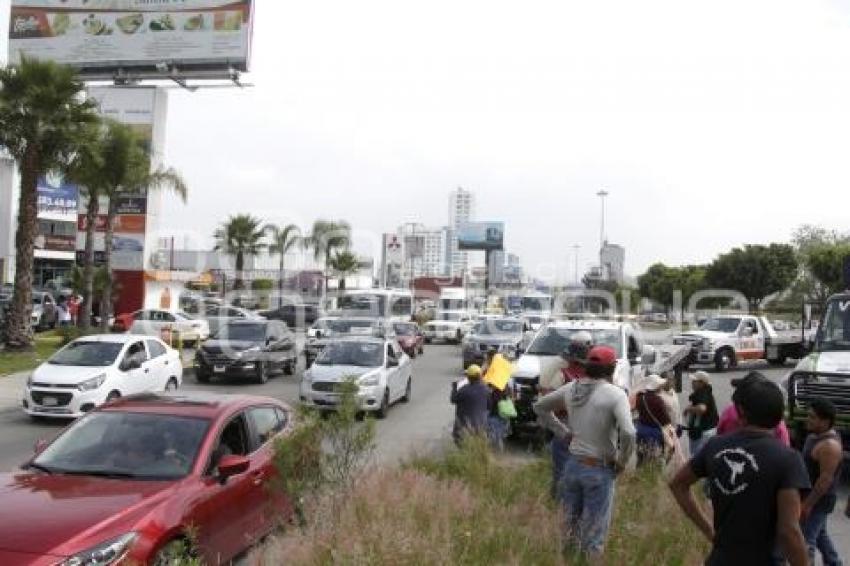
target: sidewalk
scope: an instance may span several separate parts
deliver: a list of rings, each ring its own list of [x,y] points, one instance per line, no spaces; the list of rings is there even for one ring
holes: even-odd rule
[[[28,378],[32,371],[26,371],[8,375],[0,376],[0,411],[18,408],[20,406],[24,389]]]

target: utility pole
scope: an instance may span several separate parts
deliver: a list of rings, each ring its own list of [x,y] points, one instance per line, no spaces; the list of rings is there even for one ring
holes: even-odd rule
[[[580,281],[579,276],[579,251],[581,247],[579,244],[574,244],[572,247],[574,251],[575,271],[575,284],[578,285]]]
[[[605,200],[609,193],[603,189],[596,193],[597,196],[600,197],[601,205],[601,216],[600,239],[600,252],[605,243],[606,238],[605,231]]]

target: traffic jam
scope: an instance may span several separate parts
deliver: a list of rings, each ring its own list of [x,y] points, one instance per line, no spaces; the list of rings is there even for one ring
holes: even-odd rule
[[[298,426],[294,406],[273,398],[245,394],[217,395],[214,383],[221,378],[246,384],[264,384],[270,377],[298,374],[298,403],[320,411],[333,411],[340,399],[342,383],[355,379],[357,410],[380,419],[410,401],[414,391],[414,360],[434,344],[449,343],[460,350],[459,375],[497,353],[513,364],[508,386],[517,411],[508,437],[517,439],[541,433],[532,405],[539,397],[541,373],[561,356],[576,333],[590,336],[593,344],[609,346],[618,357],[612,382],[627,391],[649,373],[674,374],[694,365],[709,365],[719,372],[758,355],[777,365],[789,357],[803,358],[787,383],[792,421],[801,434],[807,399],[828,394],[847,412],[850,392],[846,342],[848,296],[830,298],[820,332],[806,345],[785,334],[780,338],[769,322],[752,316],[727,314],[703,320],[698,330],[671,337],[670,344],[647,345],[639,322],[625,318],[552,313],[552,297],[533,291],[515,299],[496,297],[476,306],[462,288],[443,288],[437,300],[416,305],[410,290],[375,289],[344,292],[324,309],[300,309],[313,320],[283,321],[282,310],[255,312],[214,301],[197,310],[207,316],[145,309],[126,316],[128,331],[76,338],[32,372],[22,393],[21,409],[34,420],[70,420],[70,424],[50,443],[40,442],[19,472],[3,475],[0,520],[6,526],[0,546],[0,564],[111,564],[123,560],[165,565],[177,546],[185,543],[185,525],[192,525],[199,538],[192,543],[207,563],[225,562],[246,552],[288,518],[292,508],[282,492],[269,489],[275,475],[273,453],[275,440]],[[184,376],[194,376],[196,390],[184,391]],[[432,320],[420,327],[415,319],[429,309]],[[28,524],[56,525],[36,534]],[[189,342],[174,348],[182,327]],[[815,350],[806,357],[802,348]]]

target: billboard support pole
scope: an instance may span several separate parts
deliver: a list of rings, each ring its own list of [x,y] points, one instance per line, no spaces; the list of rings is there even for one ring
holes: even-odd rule
[[[488,249],[485,252],[485,279],[484,284],[485,300],[489,296],[490,284],[490,275],[491,263],[492,251]]]

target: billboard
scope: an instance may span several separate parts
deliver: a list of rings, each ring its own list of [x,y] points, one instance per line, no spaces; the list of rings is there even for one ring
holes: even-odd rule
[[[479,250],[494,251],[503,249],[504,231],[504,222],[469,222],[460,226],[457,234],[459,250]]]
[[[9,61],[16,64],[23,55],[33,58],[48,59],[77,67],[82,76],[111,74],[121,69],[129,73],[166,74],[171,66],[176,67],[181,75],[191,76],[192,72],[211,71],[247,70],[250,51],[253,0],[12,0],[9,33]]]
[[[37,179],[37,204],[39,217],[48,218],[55,220],[67,220],[72,221],[76,218],[77,212],[79,191],[77,186],[65,182],[60,176],[48,175]]]

